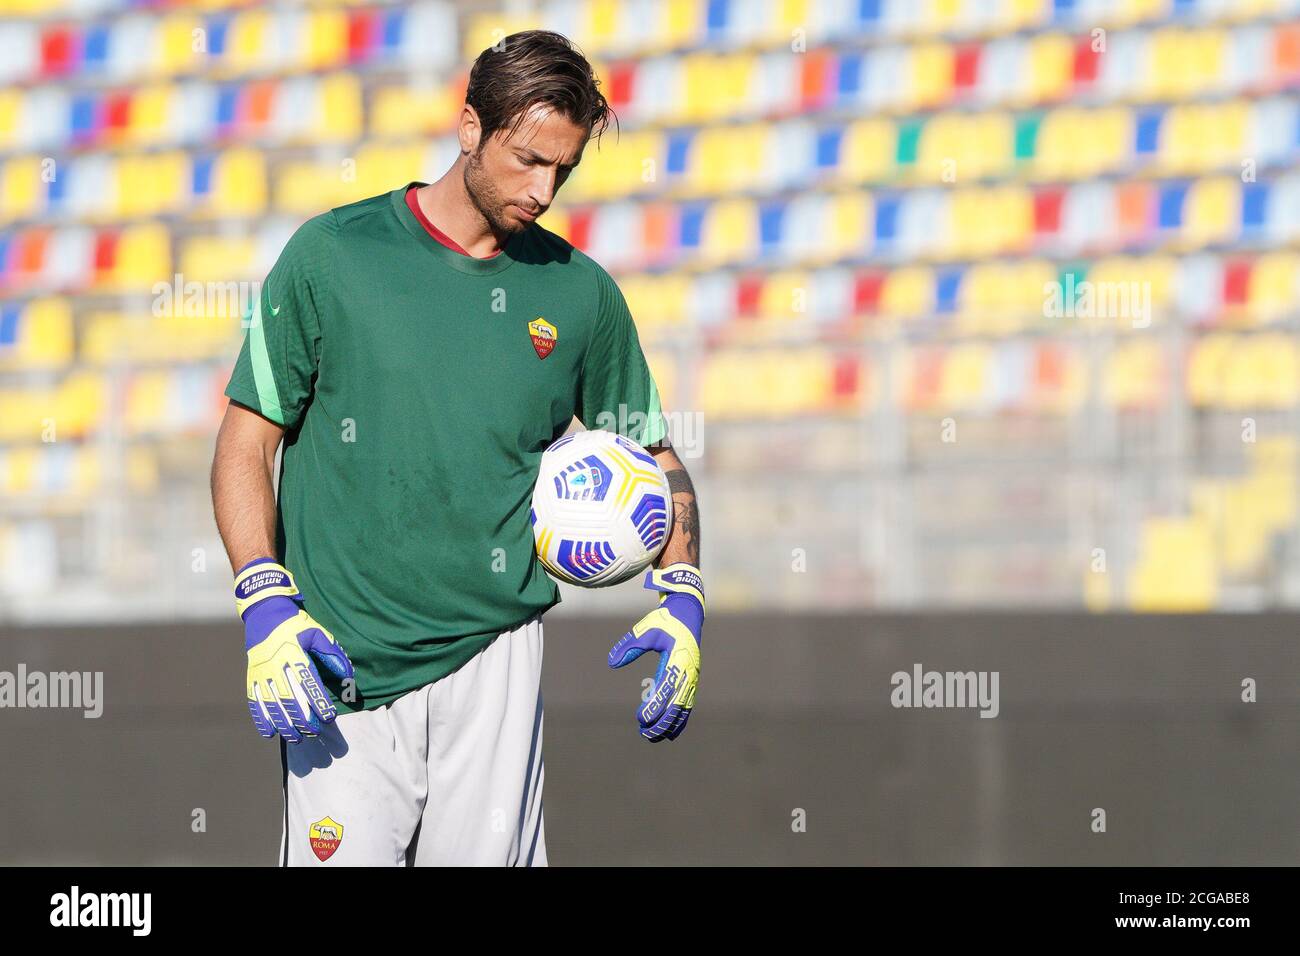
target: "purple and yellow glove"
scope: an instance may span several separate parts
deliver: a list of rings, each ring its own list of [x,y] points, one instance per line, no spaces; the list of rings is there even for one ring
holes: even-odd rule
[[[705,609],[701,574],[694,566],[678,562],[665,568],[647,572],[644,587],[661,592],[659,606],[644,617],[612,647],[609,653],[609,667],[619,668],[635,660],[647,651],[659,651],[660,657],[652,695],[637,711],[642,736],[653,742],[676,739],[685,727],[695,700],[700,668],[700,641]]]
[[[248,660],[247,691],[249,711],[259,735],[270,738],[279,734],[292,744],[320,733],[321,723],[334,721],[337,711],[325,692],[312,656],[340,680],[354,677],[354,669],[346,654],[329,633],[304,611],[299,603],[301,597],[290,571],[266,557],[249,563],[237,575],[235,583],[236,606],[245,624],[245,643]]]

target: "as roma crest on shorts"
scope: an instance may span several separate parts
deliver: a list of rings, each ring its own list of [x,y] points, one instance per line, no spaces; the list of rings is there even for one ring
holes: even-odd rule
[[[341,842],[343,834],[343,826],[332,818],[328,816],[310,825],[309,830],[310,845],[316,856],[323,862],[329,859],[337,849]]]
[[[540,316],[528,324],[529,334],[534,348],[539,358],[544,359],[551,353],[557,341],[558,333],[555,326]]]

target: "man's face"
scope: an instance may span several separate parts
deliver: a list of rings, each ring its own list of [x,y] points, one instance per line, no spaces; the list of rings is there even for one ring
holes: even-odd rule
[[[505,140],[510,123],[469,153],[464,174],[465,185],[470,198],[496,234],[510,236],[521,231],[545,212],[571,171],[579,163],[589,132],[547,106],[537,105],[530,109],[514,134]]]

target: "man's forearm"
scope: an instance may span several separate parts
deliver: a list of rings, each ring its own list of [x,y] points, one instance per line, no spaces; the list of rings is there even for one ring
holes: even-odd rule
[[[698,568],[700,551],[700,524],[697,500],[692,481],[684,466],[671,449],[653,452],[663,468],[667,477],[674,507],[674,520],[658,563],[658,567],[666,567],[675,563],[686,563]]]
[[[259,448],[224,442],[219,439],[212,469],[211,482],[214,510],[217,526],[233,569],[237,571],[252,561],[264,557],[275,557],[276,506],[272,476],[273,460],[268,462]]]

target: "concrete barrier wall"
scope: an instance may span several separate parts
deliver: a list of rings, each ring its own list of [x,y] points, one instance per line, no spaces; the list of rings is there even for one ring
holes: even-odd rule
[[[1152,617],[982,613],[909,615],[717,616],[709,621],[699,702],[687,732],[677,742],[651,745],[637,737],[633,714],[650,660],[611,673],[604,653],[631,620],[553,616],[547,621],[546,832],[553,864],[1294,864],[1300,861],[1300,619],[1293,615]],[[242,640],[236,625],[153,626],[0,631],[0,671],[103,671],[105,706],[98,720],[67,710],[0,709],[0,863],[271,864],[277,859],[281,820],[279,749],[253,734],[244,708]],[[921,670],[998,673],[998,716],[982,719],[977,709],[894,707],[891,674]],[[1256,702],[1243,702],[1243,681],[1255,681]],[[1093,832],[1098,809],[1105,811],[1105,832]]]

